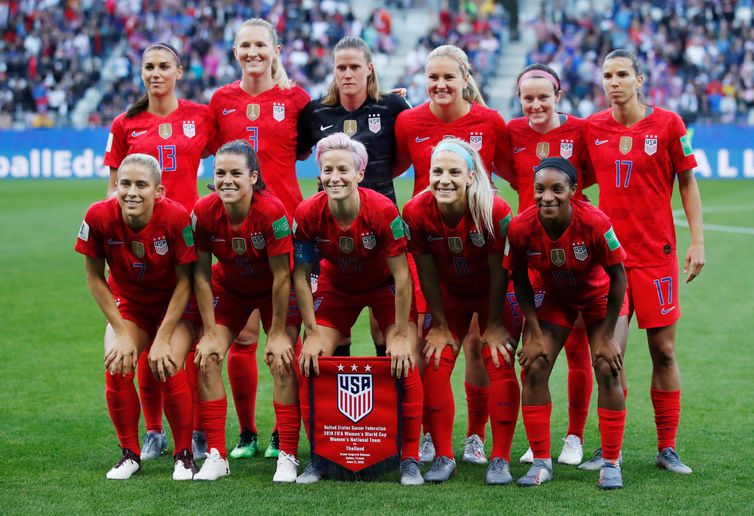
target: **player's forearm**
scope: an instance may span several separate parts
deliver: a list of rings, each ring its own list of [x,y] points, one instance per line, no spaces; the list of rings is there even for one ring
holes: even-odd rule
[[[534,293],[528,275],[528,271],[524,270],[513,271],[514,286],[518,303],[527,325],[532,330],[537,333],[541,333],[541,329],[538,320],[534,300]]]
[[[92,296],[101,311],[109,323],[116,333],[120,333],[125,330],[125,323],[119,311],[112,293],[104,277],[94,276],[88,275],[87,282]]]
[[[489,302],[489,324],[494,325],[501,325],[504,306],[504,302],[508,280],[508,270],[502,267],[501,256],[496,254],[488,257],[488,261],[490,273]]]
[[[272,288],[272,298],[273,310],[270,331],[271,334],[284,333],[290,295],[290,288],[291,284],[290,277],[287,267],[281,271],[275,271]]]
[[[686,171],[679,176],[679,190],[684,210],[689,226],[692,244],[703,245],[704,241],[703,232],[703,212],[700,194],[697,181],[693,175],[693,171]]]
[[[624,268],[622,264],[618,264],[607,268],[606,271],[610,279],[610,285],[607,298],[607,303],[605,325],[605,333],[613,336],[625,295],[627,286],[627,281]]]
[[[296,296],[298,308],[302,318],[302,322],[306,331],[311,332],[316,331],[317,327],[313,304],[313,298],[310,281],[311,267],[307,267],[296,263],[294,270],[294,288]]]
[[[417,270],[422,293],[426,301],[428,310],[432,315],[433,326],[442,328],[447,326],[447,322],[444,313],[444,308],[442,304],[442,298],[437,271],[432,257],[428,255],[415,255]]]
[[[165,314],[155,337],[155,340],[161,340],[168,341],[176,327],[184,311],[191,294],[191,283],[189,274],[185,274],[179,277],[177,285],[173,292]]]
[[[214,309],[213,295],[211,285],[211,277],[209,272],[203,270],[197,265],[194,276],[194,291],[199,312],[200,313],[205,333],[214,333],[216,325]]]

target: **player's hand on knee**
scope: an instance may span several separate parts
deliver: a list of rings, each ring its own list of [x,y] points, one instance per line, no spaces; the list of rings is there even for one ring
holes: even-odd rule
[[[268,336],[265,347],[265,361],[272,371],[279,376],[292,372],[294,358],[293,349],[289,340],[283,332],[279,334],[272,334]]]
[[[533,331],[518,353],[519,359],[519,364],[526,373],[530,367],[540,356],[547,362],[547,357],[542,336],[541,333],[535,335]]]
[[[434,362],[433,367],[438,370],[442,353],[446,346],[451,346],[455,355],[459,349],[459,344],[447,327],[441,327],[437,326],[430,329],[425,337],[425,344],[422,351],[425,359],[425,365],[429,367],[431,362]]]
[[[315,375],[319,376],[319,372],[318,357],[322,355],[324,351],[323,344],[318,334],[316,333],[309,332],[304,341],[299,358],[299,365],[300,373],[308,378],[313,370]]]
[[[123,334],[116,334],[115,341],[112,347],[105,356],[105,366],[111,375],[120,374],[124,377],[135,369],[138,357],[138,348],[136,343],[130,335],[124,332]]]
[[[408,338],[404,335],[392,335],[387,344],[386,354],[391,357],[391,375],[397,378],[403,378],[407,377],[411,369],[415,367],[414,359]]]
[[[594,364],[596,365],[599,360],[604,360],[610,367],[614,376],[617,376],[623,365],[623,359],[620,346],[613,336],[604,336],[600,338],[599,344],[594,354]]]
[[[171,350],[168,342],[155,340],[148,355],[148,360],[149,366],[154,376],[162,382],[166,382],[167,378],[171,377],[177,372],[178,368],[175,358],[171,354]]]
[[[194,362],[202,374],[206,374],[209,361],[214,360],[217,364],[221,366],[224,357],[227,350],[217,335],[213,333],[206,333],[200,340],[196,348]]]
[[[493,362],[496,368],[500,368],[500,362],[498,354],[503,356],[506,366],[511,368],[512,364],[512,357],[516,349],[511,344],[512,339],[506,328],[500,324],[490,324],[486,329],[481,339],[481,344],[489,346],[490,351]]]

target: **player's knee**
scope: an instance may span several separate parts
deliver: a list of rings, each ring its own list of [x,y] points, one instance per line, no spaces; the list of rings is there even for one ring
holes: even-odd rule
[[[664,342],[655,343],[652,347],[652,359],[655,367],[664,368],[675,366],[675,343],[672,341],[662,341]]]
[[[620,384],[620,377],[614,374],[612,369],[608,362],[603,359],[599,359],[594,365],[595,378],[599,386],[603,388],[609,388],[616,384]]]
[[[550,368],[546,360],[542,357],[537,357],[531,364],[525,375],[525,380],[526,384],[532,387],[538,387],[547,383],[549,376]]]

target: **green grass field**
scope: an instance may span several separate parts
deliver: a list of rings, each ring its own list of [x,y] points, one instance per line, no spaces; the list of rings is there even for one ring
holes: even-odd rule
[[[681,287],[682,317],[678,332],[678,353],[683,379],[683,408],[678,445],[683,460],[695,470],[690,477],[676,476],[654,467],[656,440],[649,397],[650,363],[643,334],[632,328],[626,362],[630,390],[624,449],[624,490],[604,493],[596,489],[597,474],[555,465],[555,482],[537,489],[491,488],[483,484],[484,467],[460,464],[457,477],[445,484],[408,488],[398,485],[396,473],[374,483],[321,482],[312,486],[272,485],[273,460],[231,461],[232,475],[212,484],[171,481],[172,463],[169,456],[144,464],[141,474],[126,482],[105,481],[105,473],[119,457],[116,437],[105,408],[102,356],[103,317],[90,297],[84,278],[83,258],[72,250],[83,212],[107,188],[101,181],[4,181],[0,183],[0,319],[2,323],[2,359],[0,363],[0,513],[257,513],[463,513],[564,514],[587,513],[754,513],[754,475],[752,471],[754,363],[751,347],[754,270],[749,264],[754,253],[754,182],[702,182],[706,224],[715,226],[706,232],[707,265],[699,279]],[[561,356],[551,383],[553,395],[553,453],[557,455],[566,425],[565,356]],[[260,367],[258,422],[262,447],[266,446],[273,416],[269,375]],[[466,422],[461,359],[454,374],[457,410],[454,440],[459,455]],[[354,354],[371,351],[368,327],[363,317],[354,333]],[[595,391],[585,437],[587,454],[598,444]],[[524,426],[519,423],[513,449],[514,461],[526,448]],[[227,429],[229,446],[237,440],[237,421],[231,406]],[[685,250],[689,231],[680,228],[678,249]],[[399,181],[400,198],[410,195],[410,184]],[[307,462],[307,443],[302,436],[300,461]],[[527,468],[514,462],[511,472],[518,478]]]

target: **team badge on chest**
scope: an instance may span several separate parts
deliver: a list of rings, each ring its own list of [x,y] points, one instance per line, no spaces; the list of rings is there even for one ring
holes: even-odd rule
[[[351,237],[341,236],[339,239],[339,248],[342,253],[348,254],[352,252],[354,248],[354,242]]]
[[[461,253],[463,249],[463,240],[459,237],[448,237],[447,241],[449,249],[454,253],[457,254]]]
[[[482,233],[476,230],[470,232],[470,239],[473,245],[477,247],[483,247],[485,243],[485,241],[484,237]]]
[[[619,145],[619,149],[622,154],[626,155],[631,151],[632,147],[632,137],[628,136],[623,136],[620,140]]]
[[[576,259],[583,262],[588,258],[588,250],[584,242],[573,243],[573,252]]]
[[[573,154],[573,140],[561,140],[560,147],[560,154],[562,158],[569,159]]]
[[[259,104],[247,104],[246,115],[249,120],[254,121],[259,117],[260,113],[260,108]]]
[[[154,246],[155,252],[159,255],[163,256],[167,254],[168,250],[168,242],[163,236],[154,240]]]
[[[357,130],[357,124],[356,120],[345,120],[343,124],[343,132],[347,134],[350,138],[351,137],[356,134]]]
[[[142,242],[138,241],[131,241],[131,251],[134,256],[139,259],[143,258],[145,254],[145,248]]]
[[[196,134],[195,121],[183,121],[183,133],[186,137],[191,138],[193,138]]]
[[[247,248],[245,239],[240,237],[233,237],[232,240],[232,247],[233,251],[240,255],[244,254]]]
[[[647,155],[653,155],[657,152],[658,140],[658,135],[645,135],[644,149]]]
[[[555,266],[560,267],[564,265],[566,261],[566,257],[564,249],[556,248],[558,249],[551,249],[550,255],[551,261]]]
[[[252,244],[255,249],[260,250],[264,248],[266,244],[265,236],[261,233],[255,233],[250,236]]]
[[[550,149],[549,144],[548,142],[540,142],[537,144],[536,151],[536,155],[541,159],[543,159],[549,156]]]
[[[273,117],[276,121],[280,122],[285,119],[285,105],[282,103],[273,103]]]
[[[483,143],[483,134],[480,132],[470,132],[469,143],[470,145],[475,151],[479,152],[481,150]]]
[[[164,123],[159,125],[158,130],[158,135],[164,139],[169,139],[172,135],[172,125],[169,123]]]
[[[379,114],[375,114],[373,115],[369,115],[368,120],[368,128],[372,133],[377,134],[381,129],[381,119]]]
[[[376,245],[376,236],[372,233],[366,233],[361,236],[362,243],[365,249],[370,250],[374,249]]]

